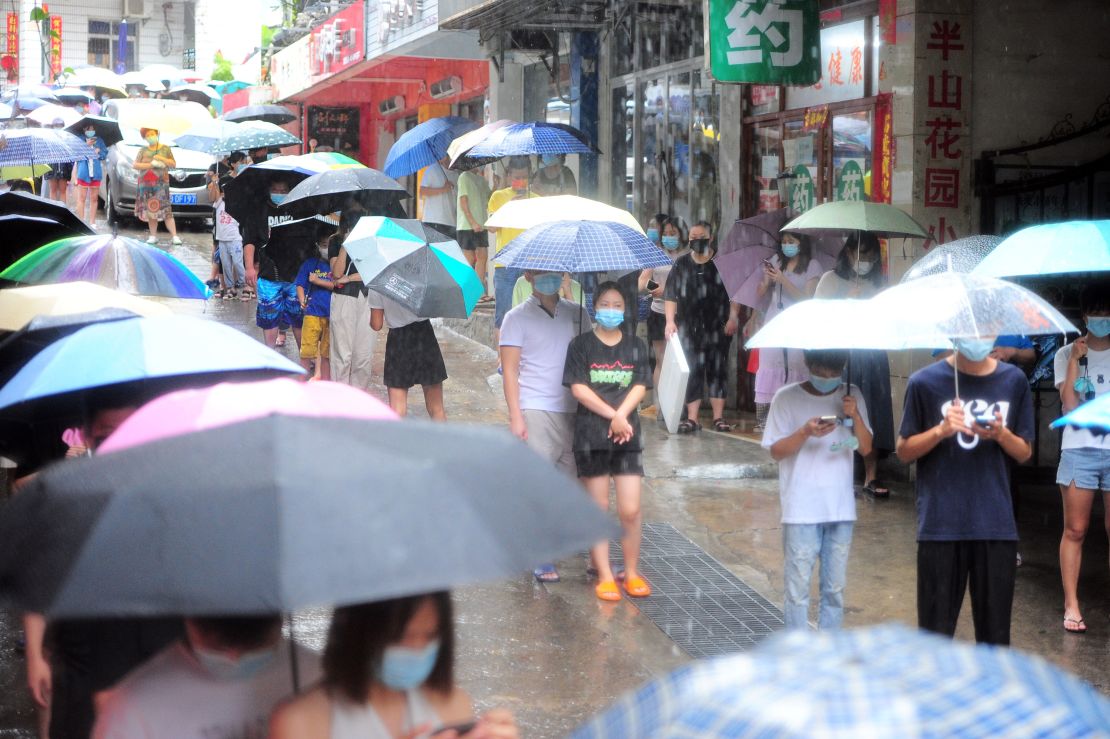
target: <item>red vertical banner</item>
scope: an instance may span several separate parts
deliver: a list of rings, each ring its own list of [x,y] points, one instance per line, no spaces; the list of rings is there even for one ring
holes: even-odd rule
[[[879,0],[878,5],[879,31],[880,39],[882,43],[892,45],[896,43],[897,33],[896,25],[897,7],[897,0]]]
[[[49,25],[51,33],[50,44],[50,63],[52,79],[56,79],[62,72],[62,19],[60,15],[52,15],[50,19]]]
[[[872,149],[874,155],[870,198],[871,202],[890,203],[892,191],[892,174],[894,167],[894,144],[892,128],[892,94],[881,94],[877,96],[872,134],[873,138]]]
[[[13,80],[18,79],[19,37],[19,15],[15,12],[8,12],[7,17],[6,33],[7,39],[6,53],[3,59],[3,68],[7,73],[8,79]]]

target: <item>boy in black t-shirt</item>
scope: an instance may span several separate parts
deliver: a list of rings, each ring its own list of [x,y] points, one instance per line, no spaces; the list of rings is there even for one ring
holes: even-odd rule
[[[622,544],[625,567],[625,590],[632,597],[650,596],[651,588],[638,571],[641,530],[642,446],[637,408],[651,385],[651,371],[647,349],[642,341],[621,331],[625,313],[625,302],[619,284],[609,281],[598,286],[594,302],[597,327],[594,331],[575,337],[568,346],[563,381],[579,404],[576,415],[573,447],[578,474],[587,490],[603,510],[608,510],[610,476],[614,480],[618,512],[623,528]],[[601,600],[616,601],[621,598],[609,561],[608,541],[591,548],[591,555],[600,580],[594,592]]]
[[[1031,458],[1034,421],[1029,385],[1022,370],[990,357],[995,337],[952,340],[957,353],[913,374],[907,387],[902,425],[897,442],[897,455],[904,463],[917,462],[918,559],[917,596],[919,627],[953,636],[965,591],[969,589],[977,642],[1008,645],[1016,569],[1017,532],[1009,491],[1011,460],[1021,463]],[[959,372],[959,398],[956,397],[955,371]]]

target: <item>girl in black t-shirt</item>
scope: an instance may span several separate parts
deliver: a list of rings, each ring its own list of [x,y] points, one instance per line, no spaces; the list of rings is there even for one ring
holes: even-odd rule
[[[578,474],[588,492],[603,510],[608,510],[609,479],[613,479],[616,489],[617,507],[623,530],[622,543],[625,566],[625,591],[632,597],[646,597],[652,589],[638,571],[641,530],[642,444],[637,408],[651,385],[651,372],[647,349],[640,339],[622,332],[625,303],[619,284],[610,281],[600,284],[595,293],[594,307],[597,326],[594,331],[574,338],[568,348],[563,381],[578,402],[573,445]],[[609,548],[606,540],[592,548],[591,555],[600,580],[594,591],[601,600],[615,601],[621,598],[609,560]]]

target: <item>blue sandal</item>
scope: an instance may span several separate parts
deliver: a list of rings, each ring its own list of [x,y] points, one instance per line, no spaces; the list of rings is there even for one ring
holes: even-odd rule
[[[544,564],[534,569],[533,574],[536,580],[542,583],[555,583],[560,581],[560,576],[554,564]]]

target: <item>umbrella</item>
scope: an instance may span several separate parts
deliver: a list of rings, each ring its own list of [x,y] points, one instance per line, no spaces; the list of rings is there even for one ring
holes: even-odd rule
[[[124,309],[109,307],[87,312],[55,316],[48,315],[37,316],[29,321],[23,328],[0,340],[0,385],[6,382],[33,357],[53,342],[71,334],[84,327],[95,323],[119,320],[136,317],[135,313]]]
[[[795,218],[785,225],[781,230],[804,232],[827,230],[843,232],[868,231],[882,238],[900,237],[927,238],[928,234],[920,225],[901,209],[887,204],[855,201],[834,201],[817,206]]]
[[[98,453],[113,452],[167,438],[205,431],[276,414],[300,417],[399,420],[397,413],[376,398],[351,386],[328,381],[307,383],[285,378],[264,381],[237,383],[222,383],[205,388],[181,390],[163,395],[149,402],[134,413],[98,448]]]
[[[32,111],[44,105],[58,103],[57,99],[53,97],[44,99],[36,97],[21,97],[23,96],[8,100],[15,109],[22,111]]]
[[[503,157],[517,155],[570,154],[598,154],[598,150],[580,130],[565,124],[536,121],[527,123],[513,123],[494,130],[479,143],[467,152],[468,156],[477,158],[488,157]]]
[[[236,79],[228,81],[210,80],[206,83],[222,96],[226,95],[254,86],[254,83]]]
[[[325,171],[311,176],[296,185],[286,197],[282,205],[284,211],[296,216],[334,212],[346,209],[352,201],[363,207],[369,215],[385,215],[404,218],[405,214],[401,200],[409,195],[407,190],[395,180],[378,170],[364,167]]]
[[[402,177],[416,172],[440,160],[447,156],[448,148],[452,141],[467,132],[478,128],[478,124],[466,118],[448,116],[428,120],[405,132],[391,147],[383,169],[391,177]]]
[[[69,282],[71,283],[40,285],[0,290],[0,331],[17,331],[27,326],[30,322],[39,318],[69,316],[109,308],[117,308],[142,316],[161,316],[170,314],[170,309],[164,305],[88,282]]]
[[[225,120],[239,122],[258,120],[281,125],[297,120],[297,116],[281,105],[271,105],[252,105],[239,108],[226,113],[221,117]]]
[[[32,167],[28,166],[20,166],[0,167],[0,181],[17,180],[23,180],[41,176],[52,169],[50,165],[37,164]]]
[[[186,70],[169,64],[158,63],[145,65],[141,72],[148,80],[156,80],[165,83],[167,87],[180,82],[195,82],[204,78],[193,70]]]
[[[1110,433],[1110,394],[1104,394],[1092,400],[1084,403],[1069,413],[1054,421],[1051,425],[1054,428],[1069,426],[1091,429],[1097,432]]]
[[[1070,737],[1103,737],[1110,722],[1110,702],[1092,687],[1040,658],[1016,650],[969,644],[892,623],[858,630],[810,632],[806,630],[784,632],[749,652],[687,665],[627,696],[570,735],[574,739],[690,737]]]
[[[757,290],[764,276],[763,262],[777,253],[777,247],[755,244],[735,249],[728,253],[719,252],[713,258],[723,283],[730,294],[730,300],[761,311],[766,310],[770,299],[770,292],[760,297]],[[838,253],[843,247],[843,239],[834,232],[810,235],[812,257],[826,270],[835,268]]]
[[[10,105],[5,103],[0,103],[0,118],[5,119],[11,119],[16,110]]]
[[[88,103],[95,99],[94,96],[83,90],[76,87],[66,87],[54,89],[54,95],[63,103],[69,105],[73,105],[81,103]]]
[[[271,181],[279,177],[290,183],[291,188],[312,175],[332,170],[366,168],[363,164],[342,154],[331,152],[288,156],[279,156],[250,166],[240,171],[224,188],[225,206],[228,213],[241,222],[245,222],[257,209],[259,204],[269,198],[268,189]]]
[[[25,100],[35,99],[40,101],[57,103],[59,100],[54,89],[46,85],[38,84],[23,85],[7,90],[0,98],[6,101],[14,101],[18,100],[21,104]]]
[[[65,80],[67,86],[79,88],[92,87],[96,88],[98,93],[107,94],[111,97],[117,98],[126,96],[120,76],[114,72],[106,68],[89,65],[75,67],[72,74],[66,75]],[[124,53],[120,58],[126,58]]]
[[[61,119],[64,127],[67,127],[81,119],[81,114],[71,107],[54,104],[45,104],[37,108],[26,116],[28,119],[44,127],[53,125],[54,120]]]
[[[87,232],[88,226],[71,210],[64,203],[23,192],[0,193],[0,213],[17,214],[50,218],[58,222],[70,230],[79,233]]]
[[[605,221],[623,224],[643,234],[643,228],[629,212],[588,198],[570,195],[529,198],[510,201],[503,206],[485,222],[487,227],[517,229],[523,231],[538,225],[565,219],[568,214],[573,214],[578,220],[589,221]]]
[[[447,424],[300,417],[278,414],[53,466],[37,475],[4,510],[0,539],[0,591],[21,608],[54,616],[262,614],[323,605],[343,605],[419,594],[516,575],[539,561],[548,561],[591,545],[612,533],[612,526],[572,480],[503,430]],[[317,465],[306,475],[304,460],[344,459],[343,466]]]
[[[207,85],[203,84],[181,84],[171,87],[168,91],[169,95],[179,96],[183,95],[189,100],[208,107],[221,99],[221,95]]]
[[[243,123],[214,119],[195,126],[176,138],[176,144],[181,147],[211,154],[224,154],[236,151],[247,151],[259,148],[284,147],[301,144],[301,139],[276,125],[262,121],[254,121]]]
[[[66,127],[76,135],[82,135],[85,127],[92,125],[96,131],[97,136],[103,140],[106,146],[111,146],[123,140],[123,135],[116,120],[105,116],[87,114],[78,121]]]
[[[585,272],[625,271],[673,265],[672,260],[640,232],[620,223],[564,220],[540,225],[529,229],[512,241],[494,257],[497,263],[517,268],[550,271]]]
[[[947,338],[927,336],[922,344],[917,337],[903,333],[896,322],[876,310],[870,300],[842,299],[809,299],[791,305],[765,324],[746,344],[746,348],[837,349],[865,349],[896,350],[916,348],[948,348],[952,345]]]
[[[468,153],[472,148],[483,141],[495,131],[507,126],[517,123],[508,119],[501,119],[485,125],[480,128],[462,135],[449,144],[447,152],[450,159],[450,168],[457,170],[468,170],[486,164],[498,161],[501,157],[473,157]]]
[[[250,378],[305,373],[300,366],[235,329],[212,321],[187,316],[171,315],[145,318],[136,318],[89,325],[51,344],[36,355],[0,389],[0,418],[6,421],[38,421],[52,417],[80,414],[80,399],[85,392],[135,383],[137,392],[173,389],[237,377]]]
[[[484,293],[483,286],[456,242],[434,229],[414,220],[372,216],[360,218],[343,244],[367,287],[399,303],[420,317],[467,317]]]
[[[1110,220],[1095,221],[1074,221],[1036,225],[1021,230],[1003,240],[972,272],[978,275],[996,277],[1010,277],[1110,271]]]
[[[289,220],[273,225],[270,229],[269,240],[263,248],[263,253],[274,261],[281,274],[296,274],[305,260],[315,252],[315,246],[321,229],[329,227],[333,233],[338,226],[338,222],[334,217],[317,215],[299,219]]]
[[[34,129],[10,130],[0,134],[0,166],[72,163],[89,158],[89,147],[78,137],[64,130],[36,128]]]
[[[724,239],[720,240],[718,247],[718,257],[753,246],[759,246],[771,250],[776,250],[781,240],[780,232],[785,224],[796,215],[796,211],[786,208],[782,208],[772,211],[760,213],[752,217],[735,221]]]
[[[0,243],[0,269],[7,267],[41,246],[59,239],[94,234],[93,230],[83,223],[81,229],[74,229],[51,218],[43,216],[32,216],[15,213],[0,215],[0,232],[5,236]]]
[[[929,275],[949,271],[965,273],[970,272],[1002,241],[1001,237],[989,235],[973,235],[934,247],[914,263],[901,278],[901,282],[905,282]]]
[[[61,239],[37,249],[16,262],[0,273],[0,279],[29,284],[90,281],[134,295],[205,299],[212,293],[191,270],[174,257],[158,248],[134,239],[108,234]]]

